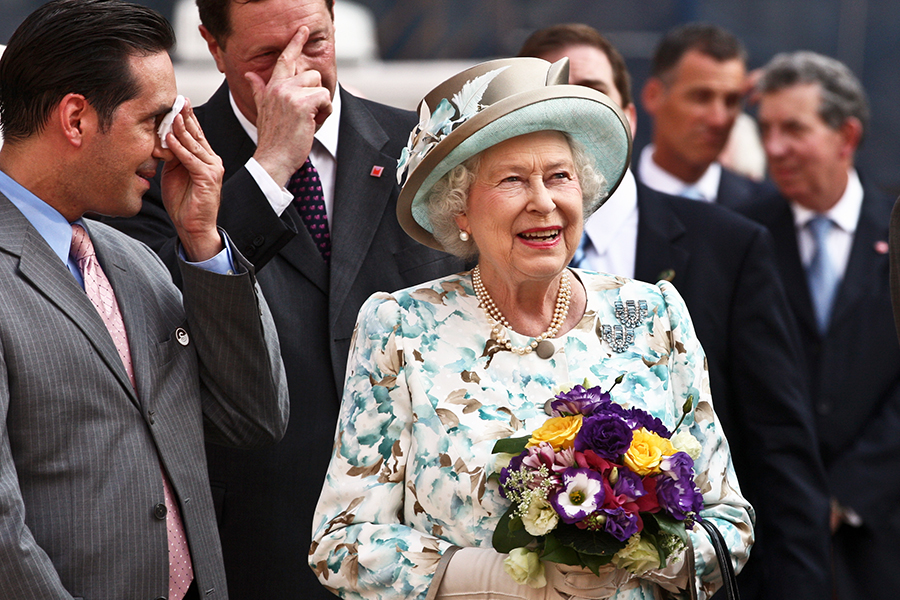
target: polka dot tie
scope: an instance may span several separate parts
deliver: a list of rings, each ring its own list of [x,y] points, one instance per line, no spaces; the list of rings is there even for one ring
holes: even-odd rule
[[[321,255],[326,262],[330,259],[331,245],[328,223],[321,181],[317,171],[308,158],[305,163],[291,178],[286,189],[294,196],[296,207]]]
[[[119,306],[111,285],[97,260],[93,245],[84,228],[76,224],[72,226],[73,233],[70,255],[78,266],[82,274],[85,292],[98,311],[112,338],[133,387],[135,382],[129,344]],[[192,565],[182,519],[168,478],[160,465],[162,473],[163,487],[166,512],[169,564],[169,600],[181,600],[187,591],[193,578]]]

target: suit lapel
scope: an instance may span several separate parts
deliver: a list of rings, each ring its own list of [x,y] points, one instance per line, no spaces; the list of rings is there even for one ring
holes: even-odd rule
[[[342,117],[339,137],[332,238],[330,302],[331,315],[339,314],[385,214],[395,181],[397,157],[385,155],[382,150],[390,139],[359,99],[342,91]],[[379,177],[371,175],[372,167],[384,167]]]
[[[637,246],[635,262],[635,279],[655,283],[661,279],[673,280],[677,287],[679,273],[685,273],[690,255],[687,249],[682,247],[679,242],[686,230],[685,226],[664,200],[661,194],[638,182],[638,225]]]
[[[253,155],[256,150],[256,146],[243,128],[235,115],[230,102],[228,84],[224,82],[203,108],[201,123],[212,147],[216,149],[223,161],[226,180],[242,168]],[[279,255],[327,294],[329,286],[329,271],[327,266],[294,207],[290,205],[285,211],[298,233],[280,250]]]
[[[48,299],[81,330],[122,385],[132,402],[137,406],[138,400],[112,339],[98,312],[72,275],[42,237],[19,211],[0,193],[0,222],[3,226],[0,230],[0,246],[19,256],[19,270],[23,278]]]
[[[863,297],[876,295],[872,290],[885,283],[878,275],[888,272],[888,254],[876,252],[875,245],[876,241],[887,241],[888,215],[879,215],[872,195],[867,190],[865,194],[846,270],[838,291],[832,313],[832,324],[850,318],[857,318],[858,314],[854,309]]]

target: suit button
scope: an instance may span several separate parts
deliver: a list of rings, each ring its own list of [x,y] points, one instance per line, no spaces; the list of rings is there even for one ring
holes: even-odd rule
[[[154,508],[154,515],[158,520],[162,520],[166,518],[167,513],[167,509],[164,503],[157,503]]]
[[[254,256],[256,252],[256,248],[252,246],[249,246],[244,249],[243,253],[245,257],[250,258]]]
[[[148,418],[149,422],[151,425],[155,424],[155,411],[151,410],[149,411],[148,412]]]
[[[819,403],[816,408],[819,415],[826,416],[831,413],[831,405],[827,403]]]
[[[253,246],[257,248],[263,245],[265,241],[265,237],[262,235],[258,235],[252,242]]]
[[[154,599],[155,600],[167,600],[167,598],[163,596],[161,596]]]

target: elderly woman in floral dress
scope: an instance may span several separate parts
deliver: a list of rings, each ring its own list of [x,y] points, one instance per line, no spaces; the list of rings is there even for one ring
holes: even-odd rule
[[[546,562],[541,588],[517,582],[506,571],[517,567],[492,547],[492,536],[509,505],[494,475],[504,466],[492,450],[496,440],[529,435],[548,421],[549,397],[584,381],[608,390],[619,378],[611,397],[624,408],[641,408],[672,432],[680,421],[696,442],[694,467],[704,506],[700,516],[717,524],[738,567],[746,560],[753,539],[752,510],[739,491],[726,442],[712,408],[704,356],[682,299],[667,281],[656,285],[567,268],[581,240],[583,221],[611,194],[627,167],[632,142],[624,117],[605,96],[588,88],[567,85],[567,64],[521,58],[486,62],[455,76],[431,92],[420,105],[421,121],[402,156],[398,176],[408,174],[398,204],[398,217],[406,232],[422,243],[478,261],[476,269],[396,292],[374,294],[361,309],[352,346],[333,456],[317,509],[309,561],[323,585],[345,598],[593,598],[642,599],[687,596],[687,589],[699,589],[700,598],[712,593],[721,580],[710,540],[699,526],[689,532],[690,545],[663,568],[634,569],[638,557],[625,553],[595,572]]]

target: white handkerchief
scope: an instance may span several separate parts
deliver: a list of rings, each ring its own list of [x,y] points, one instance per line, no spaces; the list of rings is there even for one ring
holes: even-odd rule
[[[181,111],[185,103],[185,99],[183,95],[178,95],[175,100],[171,110],[163,119],[158,128],[158,134],[161,140],[162,148],[168,148],[166,140],[167,135],[171,132],[175,118]]]

